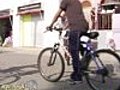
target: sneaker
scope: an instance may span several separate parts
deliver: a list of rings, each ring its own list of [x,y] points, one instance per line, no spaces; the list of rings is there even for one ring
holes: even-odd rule
[[[70,78],[69,82],[71,85],[80,84],[82,83],[82,76],[83,75],[79,74],[72,73],[70,77],[71,79]]]
[[[74,72],[73,72],[70,77],[72,80],[77,81],[82,81],[82,73],[78,74],[77,74]]]
[[[69,78],[68,83],[71,85],[81,84],[83,81],[81,80],[77,81],[70,79]]]

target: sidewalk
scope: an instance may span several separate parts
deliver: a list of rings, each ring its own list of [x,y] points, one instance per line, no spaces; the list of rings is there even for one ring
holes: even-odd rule
[[[9,51],[13,51],[19,53],[32,53],[30,54],[38,53],[43,49],[39,47],[0,47],[0,53]]]
[[[6,51],[10,51],[23,52],[30,52],[28,53],[33,52],[39,52],[44,48],[40,47],[0,47],[0,52]],[[115,51],[120,55],[120,50]]]
[[[17,85],[23,84],[23,85],[27,82],[33,80],[36,82],[37,82],[38,86],[39,89],[37,90],[80,90],[81,87],[81,90],[91,90],[91,89],[87,83],[86,81],[79,85],[74,85],[74,86],[67,83],[69,82],[65,81],[68,77],[69,79],[69,75],[72,70],[70,66],[66,67],[66,71],[64,75],[60,81],[59,82],[51,83],[46,81],[41,77],[39,71],[38,73],[38,69],[36,68],[38,53],[40,53],[40,52],[42,48],[25,47],[11,48],[13,47],[9,48],[11,47],[8,48],[4,47],[0,47],[0,51],[4,53],[0,54],[1,62],[0,60],[1,65],[0,68],[1,68],[3,72],[0,73],[2,79],[2,77],[4,78],[5,75],[7,75],[10,77],[6,78],[6,80],[2,82],[3,78],[2,80],[1,78],[0,84],[4,83],[8,83],[11,82],[10,84],[14,86]],[[13,81],[14,77],[18,79],[17,81]],[[114,85],[112,84],[111,86],[113,87]],[[12,76],[9,76],[10,74]],[[7,53],[5,53],[3,52],[6,52]]]

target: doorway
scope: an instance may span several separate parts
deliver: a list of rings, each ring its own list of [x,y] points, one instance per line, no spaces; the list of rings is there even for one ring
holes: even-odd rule
[[[0,45],[2,45],[5,39],[5,38],[9,36],[9,32],[13,31],[12,30],[12,16],[8,16],[10,17],[0,18]]]

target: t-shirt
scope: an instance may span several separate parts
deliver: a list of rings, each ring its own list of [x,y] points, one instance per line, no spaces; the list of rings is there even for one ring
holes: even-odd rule
[[[61,5],[60,3],[60,8],[65,11],[66,15],[69,25],[70,30],[79,30],[84,31],[88,29],[88,25],[89,26],[87,21],[86,20],[84,15],[82,6],[80,1],[78,0],[62,0]]]

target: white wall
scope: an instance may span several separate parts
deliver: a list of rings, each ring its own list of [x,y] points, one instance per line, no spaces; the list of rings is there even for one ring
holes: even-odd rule
[[[51,23],[53,18],[59,7],[59,4],[60,0],[51,0],[53,1],[49,0],[44,0],[44,4],[45,14],[45,19],[44,26],[44,30],[47,30],[45,28],[51,24],[49,23]],[[44,38],[44,46],[43,44],[44,47],[49,46],[53,46],[54,42],[57,41],[57,34],[58,36],[57,32],[46,32],[48,33],[43,33],[44,35],[43,34]]]
[[[111,30],[100,30],[102,31],[98,30],[99,34],[98,41],[98,49],[109,48],[110,48],[109,45],[109,43],[110,39],[113,39],[113,31]]]
[[[113,22],[112,23],[113,37],[114,40],[116,45],[116,50],[120,50],[120,14],[113,14],[112,19]]]

